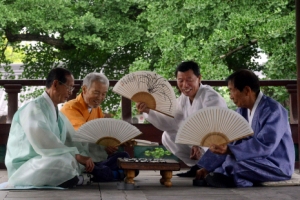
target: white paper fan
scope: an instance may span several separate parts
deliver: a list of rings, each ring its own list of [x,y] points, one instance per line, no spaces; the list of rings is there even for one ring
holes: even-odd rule
[[[80,127],[76,133],[73,140],[75,141],[95,143],[105,146],[117,146],[130,140],[136,137],[141,134],[141,131],[134,126],[127,122],[120,120],[109,118],[98,118],[100,119],[95,119],[87,122]]]
[[[138,102],[145,102],[149,108],[157,111],[172,117],[174,117],[174,114],[176,106],[176,98],[175,93],[171,85],[166,79],[159,75],[153,72],[147,71],[138,71],[126,75],[119,80],[116,84],[113,89],[114,92],[119,94],[133,101]]]
[[[183,122],[178,131],[175,142],[184,144],[197,145],[208,147],[212,144],[225,144],[248,136],[253,135],[253,130],[249,124],[241,115],[234,111],[226,108],[216,107],[209,107],[200,110],[192,115]]]

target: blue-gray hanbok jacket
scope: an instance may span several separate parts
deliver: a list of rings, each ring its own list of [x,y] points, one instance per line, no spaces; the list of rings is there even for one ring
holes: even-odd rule
[[[269,181],[286,180],[290,178],[294,171],[295,153],[287,111],[283,106],[271,98],[263,95],[255,111],[251,125],[254,132],[253,136],[228,144],[229,149],[233,153],[230,155],[220,155],[214,154],[210,151],[207,151],[197,164],[211,171],[220,172],[234,177],[237,186],[252,186],[248,182],[260,182]],[[237,112],[241,114],[247,121],[248,119],[247,108],[238,108]]]

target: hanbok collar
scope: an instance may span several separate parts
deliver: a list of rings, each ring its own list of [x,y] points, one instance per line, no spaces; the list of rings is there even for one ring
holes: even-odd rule
[[[197,91],[192,104],[189,105],[193,105],[194,104],[194,100],[198,98],[201,94],[203,90],[202,91],[203,86],[201,82],[198,89],[198,91]],[[189,97],[187,97],[189,101],[190,103]]]
[[[197,93],[196,92],[195,99],[198,95],[199,97],[202,91],[201,89],[203,88],[203,84],[201,83],[200,83]]]
[[[42,95],[46,100],[49,104],[51,109],[53,112],[54,113],[56,113],[56,119],[58,119],[58,109],[56,109],[53,102],[45,90]]]
[[[252,112],[250,112],[250,109],[247,110],[248,112],[247,111],[248,115],[248,120],[250,125],[252,125],[253,116],[254,116],[256,109],[263,95],[264,94],[260,91],[258,96],[252,109]]]

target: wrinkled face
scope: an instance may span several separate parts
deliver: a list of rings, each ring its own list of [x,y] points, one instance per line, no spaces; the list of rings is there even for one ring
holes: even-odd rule
[[[98,107],[104,100],[108,91],[108,87],[104,84],[100,82],[96,81],[93,81],[89,89],[85,86],[82,87],[83,93],[83,97],[85,102],[89,107],[94,108]]]
[[[201,78],[201,76],[198,77],[194,74],[193,70],[190,69],[189,71],[183,72],[178,71],[177,76],[177,84],[180,90],[184,95],[189,97],[192,101],[193,100],[200,86]]]
[[[72,93],[74,89],[74,77],[71,75],[67,75],[66,78],[66,83],[63,83],[59,81],[55,80],[56,81],[57,81],[56,91],[55,98],[58,104],[66,102]]]
[[[235,87],[233,82],[232,81],[228,81],[228,87],[230,95],[230,99],[237,105],[235,106],[241,107],[245,107],[246,100],[246,96],[244,90],[242,92],[236,88]]]

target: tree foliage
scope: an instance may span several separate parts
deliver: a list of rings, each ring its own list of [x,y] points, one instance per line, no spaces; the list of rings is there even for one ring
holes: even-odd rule
[[[295,24],[295,0],[259,0],[255,1],[243,0],[132,0],[0,0],[0,30],[2,37],[0,41],[1,63],[9,64],[9,60],[5,57],[4,52],[9,45],[15,52],[23,52],[24,77],[31,79],[43,78],[53,66],[61,66],[66,67],[72,71],[77,79],[83,78],[87,73],[94,71],[102,71],[111,79],[118,79],[130,71],[143,70],[154,70],[168,79],[174,79],[174,67],[183,60],[194,60],[200,64],[203,80],[222,79],[239,68],[246,68],[262,72],[268,79],[296,79]],[[252,60],[258,58],[261,52],[265,53],[269,60],[264,66]],[[110,105],[116,105],[119,100],[116,96],[110,96]],[[20,41],[38,41],[33,45],[22,45]],[[274,93],[274,89],[265,92]],[[278,95],[283,91],[277,91]]]

